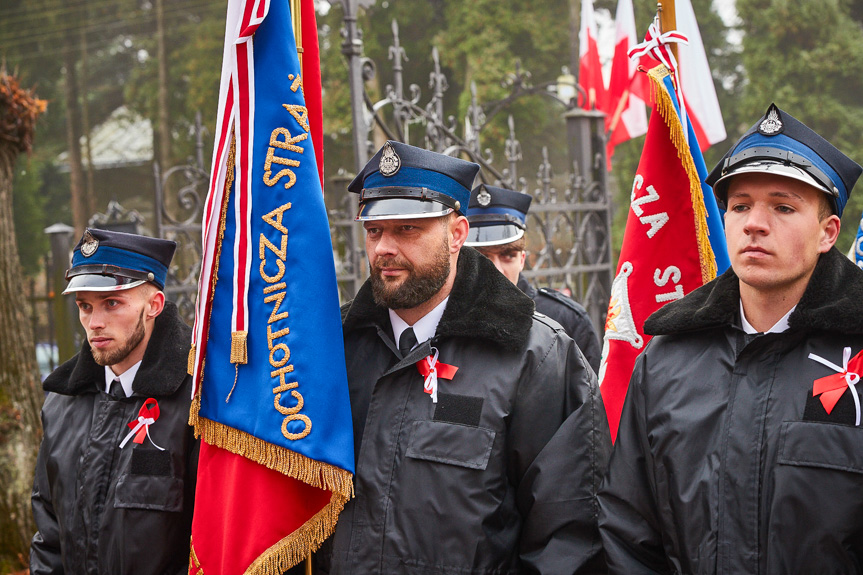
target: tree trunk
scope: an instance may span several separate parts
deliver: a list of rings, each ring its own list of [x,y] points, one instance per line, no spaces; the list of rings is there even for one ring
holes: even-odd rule
[[[171,155],[170,106],[169,98],[167,53],[164,20],[163,0],[155,0],[158,71],[158,117],[159,159],[162,174],[171,167],[170,159]]]
[[[89,110],[89,100],[87,96],[85,87],[85,92],[82,96],[81,100],[82,120],[82,132],[85,138],[85,146],[84,151],[86,163],[86,206],[90,215],[95,214],[97,205],[95,190],[93,160],[91,142],[91,126]],[[89,80],[87,30],[82,28],[80,34],[81,68],[81,74],[82,86],[89,86]]]
[[[80,143],[81,135],[81,123],[79,109],[79,96],[78,92],[76,47],[79,43],[69,30],[66,34],[66,43],[64,53],[64,96],[66,111],[66,136],[68,152],[68,163],[70,178],[70,198],[73,222],[77,235],[81,234],[93,212],[87,201]]]
[[[5,139],[0,139],[0,331],[3,335],[0,347],[0,487],[0,563],[14,564],[20,559],[22,568],[27,565],[29,544],[35,530],[30,507],[30,496],[37,453],[41,436],[40,411],[43,397],[35,357],[35,347],[31,324],[26,312],[29,304],[21,287],[24,283],[18,255],[12,213],[12,176],[18,152]]]

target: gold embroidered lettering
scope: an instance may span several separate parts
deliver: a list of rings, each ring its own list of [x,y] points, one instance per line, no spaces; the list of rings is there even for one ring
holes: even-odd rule
[[[271,167],[273,163],[295,167],[299,167],[300,162],[286,158],[281,158],[274,155],[275,148],[269,146],[264,167],[265,170],[263,180],[265,184],[271,187],[275,185],[283,176],[288,176],[289,182],[284,185],[285,189],[290,189],[296,182],[296,175],[291,169],[284,169],[278,172],[275,177],[272,177]]]
[[[286,417],[283,421],[282,428],[282,432],[285,437],[290,440],[296,440],[301,439],[309,435],[311,430],[312,424],[311,420],[305,415],[297,413]],[[287,424],[293,420],[299,420],[303,422],[305,427],[301,433],[296,434],[292,433],[287,430]]]
[[[276,302],[270,315],[268,322],[269,325],[277,321],[289,317],[289,313],[286,311],[279,313],[278,311],[283,300],[286,294],[284,291],[267,296],[264,300],[265,303],[270,303],[274,301]]]
[[[284,365],[288,361],[290,357],[290,353],[289,349],[285,343],[279,343],[271,348],[269,356],[270,360],[270,364],[274,367],[280,367]],[[280,349],[283,353],[281,360],[275,360],[275,353]]]
[[[285,328],[276,332],[272,332],[270,324],[267,327],[268,342],[268,346],[271,351],[273,348],[273,340],[284,336],[290,333],[290,328]],[[286,317],[288,312],[284,312]],[[280,367],[279,365],[274,367]]]
[[[286,283],[282,282],[281,283],[269,285],[263,288],[263,294],[267,294],[271,293],[275,291],[281,290],[286,288]]]
[[[270,249],[273,253],[277,255],[281,261],[285,261],[286,257],[287,239],[287,234],[283,234],[281,237],[281,241],[280,248],[278,248],[263,235],[265,234],[261,234],[259,244],[259,255],[261,260],[265,260],[265,247]]]
[[[283,106],[294,118],[297,122],[306,132],[310,131],[308,120],[308,111],[305,106],[297,105],[283,104]],[[300,139],[305,139],[306,134],[302,134],[303,138]],[[272,146],[272,139],[271,144]]]
[[[301,146],[297,146],[296,143],[307,139],[308,134],[302,133],[294,137],[292,137],[288,129],[279,127],[272,131],[269,145],[302,154],[304,150]],[[284,103],[283,105],[300,124],[308,131],[307,124],[307,119],[303,118],[301,112],[296,110],[292,111],[292,108],[301,108],[305,110],[303,106],[290,106]],[[283,136],[285,140],[278,140],[279,135]],[[300,117],[305,120],[305,124],[301,121]],[[297,161],[297,166],[300,164]]]
[[[296,391],[292,391],[291,395],[298,403],[293,407],[288,408],[280,404],[281,393],[276,394],[274,397],[274,406],[277,411],[283,415],[292,415],[298,413],[302,408],[304,404],[304,400],[301,394]]]
[[[282,279],[285,271],[285,265],[280,259],[275,260],[276,264],[279,269],[278,273],[274,276],[269,276],[265,271],[265,267],[266,261],[262,260],[260,264],[260,274],[263,279],[268,283],[275,283]]]
[[[264,221],[284,234],[288,234],[288,231],[282,224],[283,213],[287,210],[291,208],[291,203],[287,203],[261,217]]]

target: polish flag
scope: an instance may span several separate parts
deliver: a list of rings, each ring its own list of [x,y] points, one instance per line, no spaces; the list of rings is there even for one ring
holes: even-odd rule
[[[683,91],[685,95],[687,111],[702,151],[726,139],[727,135],[707,58],[693,8],[690,0],[676,0],[676,18],[677,30],[687,36],[689,44],[679,49],[678,67]]]
[[[607,144],[607,154],[608,168],[610,169],[614,147],[618,144],[646,133],[648,125],[645,100],[641,96],[647,91],[634,85],[646,75],[636,73],[638,63],[628,57],[628,51],[637,44],[636,28],[632,0],[619,0],[615,18],[616,32],[615,47],[608,96],[607,113],[605,129],[609,136]]]
[[[581,87],[585,92],[586,97],[582,104],[585,109],[599,109],[605,111],[607,99],[597,41],[598,35],[598,28],[595,20],[592,0],[582,0],[581,7],[581,26],[579,34],[579,49],[580,57],[579,61],[578,80]]]

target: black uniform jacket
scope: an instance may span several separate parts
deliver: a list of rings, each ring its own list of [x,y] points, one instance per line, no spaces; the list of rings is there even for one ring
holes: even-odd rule
[[[105,368],[96,364],[86,341],[79,354],[56,369],[42,384],[48,393],[42,412],[44,434],[38,458],[32,500],[33,510],[38,530],[31,543],[30,574],[148,575],[183,573],[187,572],[197,462],[198,444],[188,423],[192,379],[186,372],[192,330],[181,321],[174,303],[167,303],[155,326],[129,398],[117,400],[105,393]],[[157,399],[160,415],[148,430],[152,441],[166,450],[160,452],[146,437],[141,445],[130,440],[122,449],[118,446],[131,430],[126,424],[136,420],[143,402],[150,397]]]
[[[461,249],[455,282],[435,337],[401,358],[394,343],[387,310],[374,304],[368,282],[345,309],[344,336],[355,435],[356,497],[348,503],[320,563],[323,572],[346,574],[551,574],[604,572],[597,523],[596,494],[610,449],[609,431],[596,379],[580,351],[558,325],[533,313],[533,302],[472,248]],[[437,405],[423,390],[423,379],[415,364],[430,354],[432,345],[439,351],[439,361],[459,367],[452,381],[441,380]]]
[[[746,336],[739,326],[739,282],[731,270],[681,300],[666,305],[649,318],[644,330],[655,336],[636,362],[609,470],[600,494],[601,530],[611,573],[759,574],[769,575],[863,573],[863,428],[856,426],[854,397],[848,385],[829,415],[813,390],[813,381],[837,372],[808,357],[812,353],[842,367],[844,347],[850,347],[852,357],[863,349],[863,272],[835,249],[821,256],[804,295],[789,318],[790,328],[785,332]]]
[[[601,349],[599,339],[585,308],[571,298],[556,290],[548,288],[535,289],[521,273],[517,284],[535,303],[536,311],[551,318],[560,323],[567,333],[575,342],[583,353],[594,372],[598,373],[601,359]]]

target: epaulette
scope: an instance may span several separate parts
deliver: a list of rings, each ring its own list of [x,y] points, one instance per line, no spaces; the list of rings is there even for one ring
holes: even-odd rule
[[[538,311],[534,311],[533,318],[546,325],[556,331],[559,331],[565,334],[567,333],[564,327],[558,322],[554,319]]]
[[[579,304],[571,298],[554,289],[546,288],[539,288],[537,292],[555,300],[567,306],[580,314],[587,311]]]

